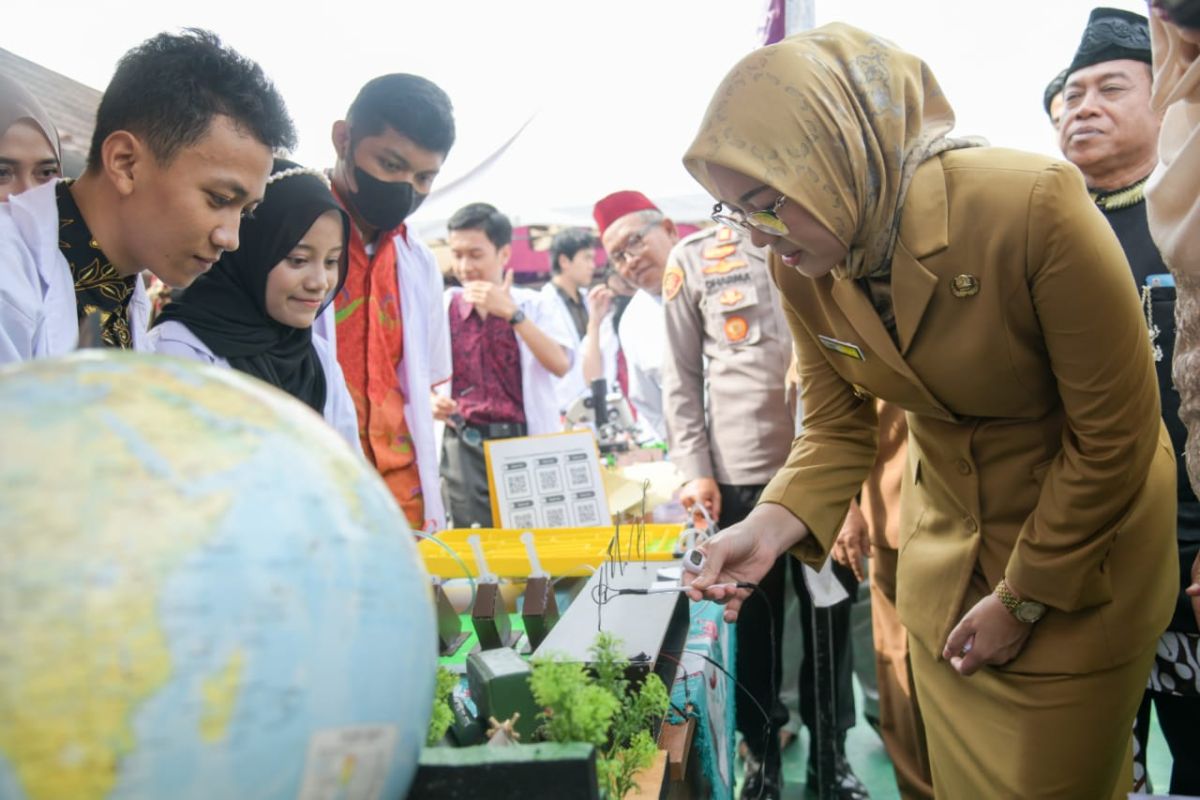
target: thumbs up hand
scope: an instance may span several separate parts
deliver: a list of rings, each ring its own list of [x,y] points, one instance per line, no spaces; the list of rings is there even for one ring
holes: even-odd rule
[[[463,285],[463,297],[474,306],[477,311],[484,315],[496,315],[508,320],[516,313],[517,307],[511,296],[511,288],[513,284],[513,274],[512,270],[506,270],[501,283],[495,283],[488,281],[469,281]]]

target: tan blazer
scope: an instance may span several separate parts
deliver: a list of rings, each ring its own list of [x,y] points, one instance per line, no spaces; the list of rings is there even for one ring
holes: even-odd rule
[[[919,167],[905,203],[892,266],[892,288],[899,346],[895,345],[865,295],[852,281],[807,278],[771,259],[799,354],[806,428],[762,498],[789,507],[815,534],[794,551],[808,561],[823,558],[876,456],[877,422],[873,395],[906,409],[911,436],[909,465],[903,489],[897,603],[903,623],[919,643],[936,655],[965,610],[1005,576],[1018,593],[1050,607],[1010,670],[1075,674],[1124,663],[1150,644],[1167,625],[1174,603],[1175,464],[1162,423],[1149,339],[1125,258],[1112,230],[1091,202],[1075,167],[1035,155],[988,148],[949,151]]]
[[[875,402],[879,423],[879,431],[876,457],[867,481],[863,485],[859,499],[860,508],[867,523],[872,548],[886,548],[898,552],[900,545],[900,509],[903,477],[908,465],[907,451],[908,431],[906,416],[904,410],[879,400]],[[894,590],[887,594],[894,600]]]

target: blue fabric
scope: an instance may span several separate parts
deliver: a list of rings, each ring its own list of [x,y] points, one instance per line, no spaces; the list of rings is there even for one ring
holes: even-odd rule
[[[686,711],[698,721],[692,751],[699,756],[704,774],[712,790],[712,797],[721,800],[732,800],[736,780],[734,773],[735,712],[736,692],[734,681],[703,658],[688,657],[688,652],[701,654],[716,661],[731,675],[735,672],[736,644],[736,627],[723,622],[723,607],[710,601],[690,605],[691,624],[681,664],[671,689],[671,709],[668,714],[668,721],[675,724],[684,721],[678,711]]]

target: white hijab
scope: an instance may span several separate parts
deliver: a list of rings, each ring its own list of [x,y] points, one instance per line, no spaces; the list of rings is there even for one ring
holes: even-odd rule
[[[59,136],[57,130],[37,98],[23,86],[8,76],[0,74],[0,134],[4,133],[16,122],[24,120],[30,121],[39,128],[54,151],[61,164],[61,152]]]

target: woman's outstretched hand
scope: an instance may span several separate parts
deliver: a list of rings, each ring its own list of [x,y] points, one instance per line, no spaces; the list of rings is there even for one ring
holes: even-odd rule
[[[809,535],[806,525],[784,507],[773,503],[758,505],[742,522],[726,528],[697,548],[706,555],[703,570],[698,574],[683,571],[682,583],[690,587],[689,596],[695,601],[707,599],[726,604],[724,618],[726,622],[735,623],[743,601],[751,594],[749,589],[731,589],[713,585],[744,582],[757,583],[766,575],[780,555]]]

